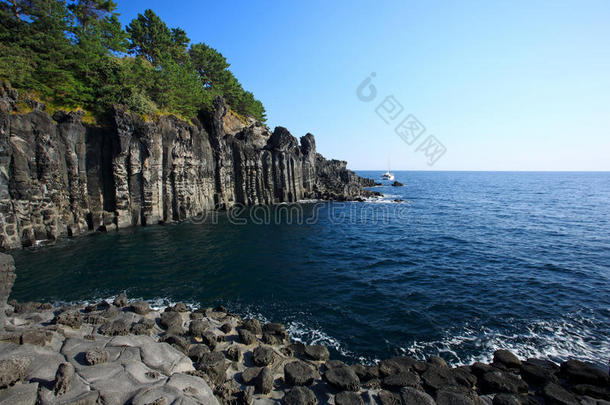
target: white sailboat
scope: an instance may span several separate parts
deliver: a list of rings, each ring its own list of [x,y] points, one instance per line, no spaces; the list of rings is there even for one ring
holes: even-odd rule
[[[384,180],[392,181],[396,178],[395,177],[390,171],[390,158],[388,158],[388,171],[387,171],[380,177]]]

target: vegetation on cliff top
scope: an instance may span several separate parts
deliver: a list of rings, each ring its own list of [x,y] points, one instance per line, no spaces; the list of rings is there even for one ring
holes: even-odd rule
[[[15,88],[30,92],[47,103],[68,108],[82,108],[95,114],[104,112],[112,104],[124,104],[134,112],[151,115],[163,111],[190,117],[195,116],[201,110],[210,110],[214,96],[222,95],[233,110],[240,114],[265,121],[265,109],[252,93],[245,90],[229,68],[229,64],[223,55],[205,43],[191,44],[186,32],[179,28],[170,28],[150,9],[139,15],[124,29],[119,21],[115,3],[111,0],[0,0],[0,78],[10,81]]]

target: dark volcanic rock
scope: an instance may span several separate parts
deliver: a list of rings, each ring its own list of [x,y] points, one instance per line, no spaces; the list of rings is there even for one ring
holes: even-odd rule
[[[13,285],[16,278],[14,260],[12,256],[6,254],[0,253],[0,331],[4,330],[6,321],[5,319],[6,305]]]
[[[141,315],[145,315],[151,311],[149,304],[145,301],[137,301],[132,303],[130,307],[132,311],[136,313]]]
[[[288,363],[284,366],[284,370],[285,380],[287,384],[292,385],[311,385],[318,376],[316,371],[310,366],[306,363],[301,361],[293,361],[295,362]]]
[[[257,392],[264,394],[268,394],[273,388],[273,375],[271,371],[268,367],[264,367],[257,376],[254,380],[254,384]]]
[[[382,385],[387,389],[394,390],[409,386],[410,387],[415,387],[419,386],[421,381],[419,375],[412,371],[405,371],[398,374],[393,375],[385,377],[382,381]]]
[[[76,329],[80,328],[83,322],[83,316],[80,312],[74,311],[68,311],[58,314],[54,319],[54,323],[68,326]]]
[[[96,348],[89,350],[85,353],[85,360],[88,365],[93,365],[105,363],[109,360],[110,356],[108,352],[100,347],[96,347]]]
[[[396,181],[395,180],[392,184],[392,186],[396,187],[400,187],[405,185],[404,184],[400,182]]]
[[[548,405],[564,405],[579,404],[575,396],[563,388],[559,385],[554,383],[550,383],[545,385],[542,391],[542,395]]]
[[[402,403],[405,405],[435,405],[435,402],[433,398],[425,392],[412,387],[405,387],[400,391],[400,395],[402,399]]]
[[[364,402],[361,396],[357,393],[349,391],[345,391],[338,393],[335,397],[335,405],[364,405]]]
[[[304,351],[305,355],[311,359],[319,361],[323,361],[328,360],[330,355],[328,350],[325,346],[317,345],[311,345],[305,347]]]
[[[452,386],[456,386],[457,384],[454,374],[448,367],[444,367],[431,365],[427,369],[421,376],[425,387],[429,390],[436,391],[442,388]]]
[[[507,368],[519,369],[521,365],[521,360],[511,352],[507,350],[501,350],[495,350],[494,355],[493,362],[497,364],[501,364]]]
[[[250,367],[243,371],[241,375],[242,382],[246,385],[254,385],[254,381],[257,376],[258,376],[262,369],[261,367]]]
[[[122,293],[118,295],[113,302],[113,306],[114,305],[120,308],[125,307],[129,304],[128,303],[127,298],[125,293]]]
[[[548,382],[557,382],[557,378],[555,374],[560,368],[550,361],[531,359],[529,359],[521,363],[521,369],[520,373],[523,379],[530,384],[535,385],[542,385]]]
[[[0,249],[12,249],[93,231],[110,231],[126,227],[178,221],[197,216],[209,210],[227,208],[236,203],[248,205],[294,202],[306,198],[352,200],[373,194],[362,187],[375,185],[373,181],[361,178],[346,168],[346,162],[326,159],[317,153],[314,137],[308,133],[298,141],[286,128],[278,127],[272,133],[261,123],[244,124],[234,117],[222,98],[214,100],[214,110],[201,124],[194,118],[194,124],[171,116],[161,116],[152,123],[118,105],[108,112],[108,122],[100,127],[83,126],[82,112],[57,112],[51,117],[40,109],[23,115],[13,113],[3,98],[0,102],[0,172],[5,173],[0,179],[0,237]],[[116,302],[122,308],[127,302]]]
[[[358,378],[353,369],[348,366],[338,366],[328,369],[324,374],[325,379],[328,383],[342,390],[353,391],[358,391],[360,382]]]
[[[258,335],[262,334],[262,327],[260,321],[256,319],[248,319],[243,322],[242,328],[256,335],[257,333]]]
[[[110,336],[124,336],[128,334],[131,326],[126,320],[122,319],[117,319],[117,320],[104,323],[98,330],[100,334]]]
[[[270,365],[274,360],[274,354],[273,350],[269,347],[263,346],[259,346],[254,349],[252,356],[252,360],[254,364],[260,367]]]
[[[515,395],[511,394],[502,393],[494,396],[493,401],[493,405],[523,405],[523,403],[519,397]]]
[[[255,343],[256,341],[256,337],[253,333],[248,330],[244,329],[239,329],[238,332],[239,337],[241,342],[246,345],[251,345]]]
[[[31,360],[27,358],[13,358],[6,360],[0,360],[0,388],[5,388],[19,381],[21,381],[25,378],[27,374],[27,370],[31,362]]]
[[[287,392],[283,399],[284,405],[317,405],[318,401],[314,393],[309,388],[300,386],[295,386]]]
[[[162,328],[167,330],[169,329],[178,327],[181,328],[183,323],[182,317],[179,313],[175,312],[163,312],[160,318],[159,323]]]
[[[484,374],[479,381],[479,385],[482,393],[486,394],[495,393],[514,393],[512,394],[524,393],[528,391],[528,387],[527,383],[514,374],[500,371],[492,371]]]
[[[594,366],[578,360],[569,360],[561,364],[561,374],[567,378],[572,384],[588,384],[606,387],[610,385],[610,378],[609,374]]]
[[[438,391],[436,395],[436,401],[437,405],[479,405],[479,398],[472,392],[468,392],[450,387],[444,388]]]
[[[66,393],[70,388],[75,376],[75,370],[73,365],[69,363],[60,364],[55,376],[54,387],[54,391],[56,395],[62,395]]]

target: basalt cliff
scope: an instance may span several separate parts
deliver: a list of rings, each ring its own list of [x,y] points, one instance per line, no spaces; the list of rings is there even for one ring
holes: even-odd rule
[[[85,125],[79,112],[57,112],[50,116],[37,104],[31,112],[24,114],[17,111],[18,93],[6,86],[0,86],[0,249],[7,250],[89,232],[114,230],[129,226],[153,224],[184,220],[213,209],[226,209],[236,204],[250,205],[295,202],[303,199],[354,200],[372,194],[362,187],[374,185],[372,180],[362,178],[346,168],[346,162],[326,159],[317,153],[314,136],[308,133],[298,141],[286,128],[278,127],[272,132],[260,122],[242,119],[231,112],[221,97],[214,100],[214,112],[187,122],[170,115],[147,121],[117,105],[109,114],[105,125]]]

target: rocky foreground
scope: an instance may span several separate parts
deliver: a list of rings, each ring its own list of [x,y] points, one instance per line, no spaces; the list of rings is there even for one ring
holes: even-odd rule
[[[317,345],[305,345],[291,340],[284,326],[277,323],[262,323],[255,319],[244,319],[222,307],[194,309],[180,303],[162,310],[154,310],[144,301],[128,301],[123,293],[111,303],[104,301],[91,305],[55,307],[47,303],[9,301],[8,305],[3,305],[14,280],[11,256],[0,255],[0,305],[6,318],[0,321],[0,404],[100,404],[167,405],[172,404],[297,405],[334,404],[338,405],[483,404],[610,404],[610,378],[606,371],[576,360],[571,360],[558,365],[550,361],[534,359],[521,360],[506,350],[496,350],[492,364],[475,363],[469,366],[449,367],[442,358],[433,356],[424,361],[408,357],[397,357],[384,360],[375,365],[347,364],[330,358],[327,348]]]

